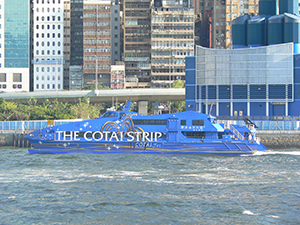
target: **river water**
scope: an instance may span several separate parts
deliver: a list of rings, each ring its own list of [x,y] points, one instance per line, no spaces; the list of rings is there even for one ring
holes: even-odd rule
[[[273,151],[253,156],[228,157],[220,156],[180,155],[122,154],[67,154],[63,155],[41,154],[29,155],[26,148],[1,148],[0,169],[0,224],[131,224],[300,224],[300,150],[291,150]]]

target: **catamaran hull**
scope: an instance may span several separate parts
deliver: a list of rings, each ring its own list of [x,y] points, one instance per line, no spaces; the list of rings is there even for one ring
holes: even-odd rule
[[[174,144],[158,143],[120,143],[116,144],[104,143],[84,143],[80,142],[76,143],[60,142],[42,142],[37,143],[32,143],[33,148],[28,150],[30,154],[39,153],[64,154],[69,153],[90,153],[94,154],[109,153],[134,153],[157,154],[193,154],[226,155],[249,155],[253,154],[257,151],[265,151],[266,147],[262,144],[252,143],[235,142],[207,143],[178,143]]]

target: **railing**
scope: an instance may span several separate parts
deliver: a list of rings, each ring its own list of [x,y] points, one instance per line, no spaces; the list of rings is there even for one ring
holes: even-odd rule
[[[234,128],[232,124],[230,124],[230,129],[233,134],[235,134],[236,138],[237,136],[239,140],[244,140],[244,136],[235,128]]]
[[[77,119],[75,120],[55,120],[25,121],[0,121],[0,131],[24,131],[40,129],[44,128],[51,124],[54,125],[59,125],[71,122],[77,121],[81,121],[81,119]],[[289,131],[300,130],[300,121],[278,121],[258,120],[252,120],[252,122],[256,124],[258,128],[257,130],[261,130],[270,131],[274,130]],[[218,119],[217,122],[223,124],[230,126],[230,124],[241,125],[245,125],[244,121],[242,120],[222,120]]]
[[[245,120],[247,118],[251,120],[262,121],[300,121],[300,116],[217,116],[216,118],[219,120]]]
[[[257,121],[253,120],[255,121],[251,121],[258,127],[257,130],[260,131],[260,130],[269,131],[275,130],[288,131],[300,130],[300,121],[267,121],[263,120]],[[232,124],[239,125],[245,125],[245,124],[243,120],[219,120],[218,118],[217,122],[221,124],[225,124],[228,125]]]
[[[30,121],[0,121],[0,131],[24,131],[35,130],[45,128],[50,125],[60,125],[72,122],[79,121],[83,121],[80,119],[77,119],[73,120],[50,120]]]

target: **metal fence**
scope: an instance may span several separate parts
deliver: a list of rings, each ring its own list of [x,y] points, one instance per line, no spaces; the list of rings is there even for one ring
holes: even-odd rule
[[[82,121],[81,119],[77,119],[75,120],[50,120],[30,121],[0,121],[0,131],[27,131],[41,129],[51,125],[60,125],[72,122],[78,121]]]
[[[27,131],[41,129],[51,125],[59,125],[77,121],[82,121],[82,119],[78,119],[74,120],[52,120],[30,121],[0,121],[0,131]],[[260,120],[255,121],[255,120],[251,122],[255,123],[258,127],[258,130],[285,130],[289,131],[294,130],[300,130],[300,121],[272,121]],[[245,124],[243,120],[222,120],[218,119],[217,122],[223,124],[225,124],[229,126],[230,124],[243,125]]]
[[[266,130],[264,131],[273,130],[284,130],[289,131],[296,130],[300,130],[300,121],[268,121],[263,120],[259,121],[251,121],[258,126],[258,130]],[[232,124],[241,125],[245,125],[244,121],[240,120],[217,120],[218,123],[229,125]]]

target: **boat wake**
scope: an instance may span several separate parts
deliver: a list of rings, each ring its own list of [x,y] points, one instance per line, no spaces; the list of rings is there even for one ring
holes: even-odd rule
[[[253,156],[268,155],[300,155],[300,151],[258,151],[254,153]]]

